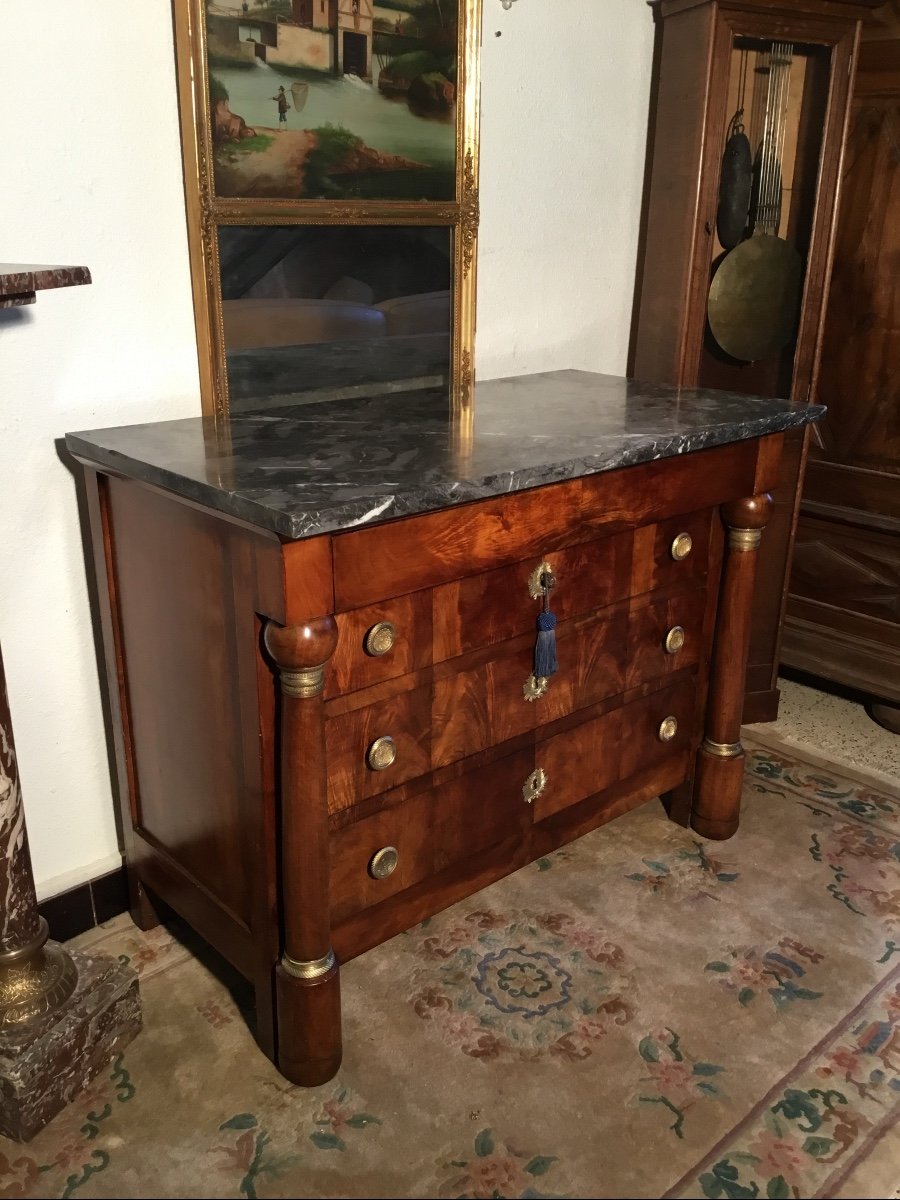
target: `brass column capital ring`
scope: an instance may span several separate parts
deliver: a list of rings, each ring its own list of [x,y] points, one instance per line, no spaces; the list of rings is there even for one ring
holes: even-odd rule
[[[733,528],[729,529],[728,541],[729,549],[734,552],[752,552],[759,549],[762,538],[762,530],[756,529],[748,529]]]
[[[322,693],[324,689],[324,678],[325,664],[295,671],[281,670],[280,679],[282,693],[286,696],[303,699],[314,697]]]

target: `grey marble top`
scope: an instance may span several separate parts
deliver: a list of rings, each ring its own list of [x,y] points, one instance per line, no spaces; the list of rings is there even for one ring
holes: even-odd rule
[[[232,416],[226,432],[217,435],[210,419],[201,417],[69,434],[65,442],[72,454],[120,474],[150,483],[291,539],[365,525],[778,432],[820,419],[825,408],[723,392],[688,390],[578,371],[562,371],[477,383],[474,436],[468,450],[459,450],[446,411],[446,400],[432,393],[408,392],[371,398],[266,407]]]

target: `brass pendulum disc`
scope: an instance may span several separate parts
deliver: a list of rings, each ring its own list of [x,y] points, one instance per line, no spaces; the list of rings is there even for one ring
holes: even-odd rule
[[[789,343],[795,334],[797,326],[802,278],[802,261],[796,249],[784,240],[769,234],[755,236],[742,243],[729,253],[719,267],[710,289],[708,311],[710,329],[718,345],[733,358],[752,363],[767,358]]]

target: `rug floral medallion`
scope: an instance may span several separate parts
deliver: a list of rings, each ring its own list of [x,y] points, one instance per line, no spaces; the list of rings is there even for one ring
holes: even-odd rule
[[[124,917],[83,937],[81,944],[125,957],[141,971],[145,1032],[62,1114],[27,1147],[0,1140],[0,1197],[472,1197],[707,1197],[711,1198],[894,1197],[900,1187],[900,797],[771,750],[753,747],[748,754],[744,821],[734,840],[714,845],[669,822],[654,802],[511,876],[344,967],[345,1060],[337,1079],[315,1091],[291,1087],[257,1051],[245,1022],[247,994],[220,964],[163,929],[141,934]]]

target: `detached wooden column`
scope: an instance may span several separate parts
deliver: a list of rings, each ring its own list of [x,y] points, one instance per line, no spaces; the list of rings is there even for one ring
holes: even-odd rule
[[[726,840],[738,830],[744,771],[744,751],[740,741],[745,681],[753,613],[753,601],[758,555],[763,530],[771,515],[772,497],[767,493],[724,505],[721,511],[727,530],[727,545],[718,616],[716,645],[711,677],[704,739],[699,750],[691,825],[700,834],[713,840]]]
[[[270,621],[265,630],[265,644],[281,675],[281,812],[280,816],[283,912],[283,952],[276,970],[277,1056],[279,1070],[292,1082],[306,1086],[320,1085],[333,1077],[340,1066],[342,1051],[339,970],[331,944],[329,880],[329,845],[323,690],[325,667],[337,644],[337,625],[330,615],[302,625],[283,627]]]

